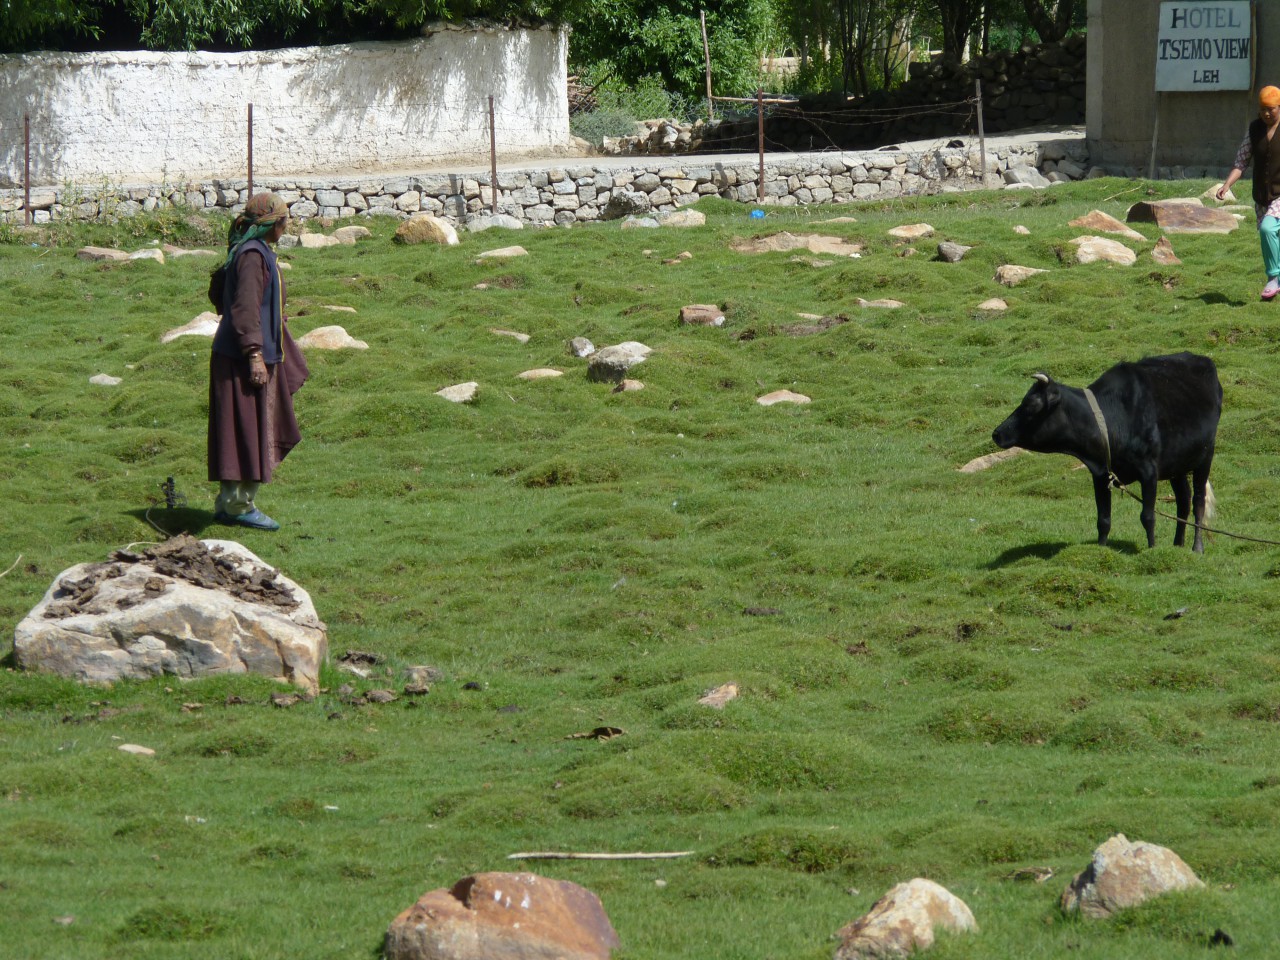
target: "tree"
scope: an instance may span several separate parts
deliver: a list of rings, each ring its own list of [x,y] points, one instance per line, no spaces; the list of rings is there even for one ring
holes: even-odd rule
[[[592,64],[609,61],[617,78],[632,85],[647,77],[659,76],[666,89],[694,99],[705,93],[705,69],[699,11],[705,10],[715,89],[718,94],[743,95],[753,93],[759,83],[762,42],[773,22],[774,10],[766,0],[594,0],[575,23],[570,48],[575,71],[585,73]]]
[[[932,0],[932,5],[936,10],[942,34],[942,49],[944,58],[959,63],[964,57],[964,52],[970,36],[975,30],[984,6],[983,0]]]
[[[1042,41],[1047,42],[1061,40],[1075,24],[1075,0],[1022,0],[1027,19]]]
[[[864,96],[875,87],[886,87],[905,62],[909,46],[904,41],[917,6],[917,0],[836,0],[838,23],[838,39],[844,92],[848,95]],[[872,75],[872,68],[878,68],[878,75]]]

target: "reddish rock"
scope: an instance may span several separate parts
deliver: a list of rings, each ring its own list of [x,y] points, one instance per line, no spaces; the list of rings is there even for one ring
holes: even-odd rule
[[[1182,261],[1176,255],[1170,242],[1167,238],[1162,236],[1157,242],[1151,253],[1152,258],[1158,263],[1162,265],[1171,266],[1181,265]]]
[[[1128,222],[1154,222],[1166,233],[1228,233],[1234,231],[1239,223],[1233,214],[1224,210],[1206,207],[1196,198],[1156,201],[1141,201],[1130,207],[1126,218]]]
[[[1118,234],[1132,239],[1141,240],[1146,239],[1142,234],[1128,227],[1110,215],[1098,210],[1093,210],[1088,214],[1070,221],[1068,226],[1085,228],[1093,231]]]
[[[715,304],[692,304],[682,307],[680,311],[679,322],[684,325],[719,326],[723,325],[725,318],[723,310]]]
[[[440,889],[428,892],[393,921],[386,936],[387,960],[607,960],[620,942],[596,895],[575,884],[526,873],[490,872],[465,877],[448,890]]]

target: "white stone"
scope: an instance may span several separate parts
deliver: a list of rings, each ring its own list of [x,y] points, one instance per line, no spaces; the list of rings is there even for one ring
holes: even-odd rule
[[[1135,252],[1116,240],[1095,236],[1082,236],[1068,241],[1077,247],[1077,263],[1086,264],[1101,261],[1127,266],[1135,263],[1137,258]]]
[[[528,334],[497,328],[491,328],[490,332],[496,335],[511,338],[522,344],[528,343],[531,338]]]
[[[506,214],[497,214],[472,218],[467,221],[466,228],[469,232],[480,232],[490,229],[505,229],[516,230],[523,229],[524,225],[522,221],[513,216]]]
[[[1043,269],[1026,267],[1018,265],[1006,264],[998,267],[994,278],[1000,284],[1011,287],[1016,286],[1035,275],[1048,272]]]
[[[118,377],[112,376],[104,373],[100,373],[88,379],[91,384],[102,386],[116,386],[122,383],[122,379]]]
[[[436,395],[455,403],[468,403],[475,399],[478,393],[479,383],[470,381],[443,388],[436,391]]]
[[[689,209],[684,209],[677,211],[663,214],[657,219],[660,225],[666,227],[693,227],[706,225],[706,216],[700,211]]]
[[[338,242],[344,245],[354,245],[358,240],[368,238],[373,236],[367,227],[356,225],[341,226],[333,232],[332,236],[338,240]]]
[[[959,932],[977,932],[977,925],[969,906],[937,883],[923,878],[917,878],[897,885],[876,902],[865,915],[839,931],[841,943],[834,956],[834,960],[857,960],[895,956],[904,957],[929,948],[934,944],[937,929]]]
[[[304,233],[299,236],[299,245],[305,249],[318,249],[333,246],[341,245],[341,241],[337,237],[318,233]]]
[[[524,380],[536,380],[560,377],[564,372],[553,368],[535,368],[518,373],[517,377]]]
[[[168,331],[160,337],[160,343],[168,343],[180,337],[190,335],[203,336],[212,338],[216,333],[219,323],[219,315],[211,311],[205,311],[198,315],[186,324]]]
[[[981,310],[990,311],[1002,311],[1008,309],[1008,305],[1006,301],[1000,298],[990,298],[979,304],[977,308]]]
[[[888,235],[896,239],[911,241],[928,237],[933,235],[935,231],[933,227],[926,223],[919,223],[896,227],[889,230]]]
[[[780,403],[806,404],[811,402],[811,397],[785,389],[781,389],[758,397],[756,401],[760,406],[770,406]]]
[[[366,350],[369,346],[367,342],[352,338],[341,325],[330,325],[315,328],[297,339],[298,346],[308,349],[332,350],[349,349]]]
[[[163,252],[157,248],[146,248],[134,252],[128,255],[128,260],[151,260],[162,264],[166,262]]]
[[[127,743],[119,745],[117,749],[122,752],[134,755],[143,756],[155,756],[156,750],[140,745]]]
[[[477,258],[478,261],[491,258],[496,259],[509,258],[527,256],[528,254],[527,250],[521,246],[516,245],[487,251],[480,253]]]

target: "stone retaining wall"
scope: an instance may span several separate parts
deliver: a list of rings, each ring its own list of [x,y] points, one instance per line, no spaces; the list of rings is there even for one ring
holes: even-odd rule
[[[641,162],[625,166],[594,164],[590,158],[568,161],[555,169],[498,172],[498,212],[534,224],[566,224],[654,212],[670,212],[712,195],[747,203],[757,202],[759,164],[691,156]],[[864,152],[797,155],[765,162],[764,203],[776,205],[806,205],[927,194],[980,187],[981,165],[976,139],[964,146],[917,153],[891,149]],[[490,174],[473,172],[359,179],[265,179],[255,182],[255,191],[272,190],[284,196],[295,219],[383,215],[401,218],[425,211],[459,223],[490,210],[492,192]],[[102,190],[91,195],[50,188],[32,190],[33,221],[114,219],[165,208],[238,212],[247,198],[248,182],[218,180],[174,186],[144,186]],[[1052,179],[1073,179],[1084,175],[1088,166],[1082,137],[1016,145],[988,151],[987,174],[991,187],[1021,178],[1018,172],[1041,166]],[[0,222],[21,223],[24,219],[22,190],[0,190]]]

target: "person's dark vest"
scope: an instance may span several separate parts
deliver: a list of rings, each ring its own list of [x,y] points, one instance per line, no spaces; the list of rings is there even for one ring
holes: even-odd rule
[[[1253,185],[1252,194],[1254,202],[1265,209],[1280,195],[1280,142],[1268,141],[1266,135],[1267,126],[1260,119],[1252,121],[1249,128],[1253,162]]]
[[[262,337],[263,360],[269,365],[280,363],[283,357],[282,342],[282,296],[281,283],[275,255],[266,244],[259,240],[248,240],[240,246],[230,267],[226,272],[223,302],[226,310],[213,341],[213,353],[238,358],[243,355],[229,316],[236,294],[239,262],[246,252],[252,250],[259,252],[265,261],[268,275],[259,309]]]

